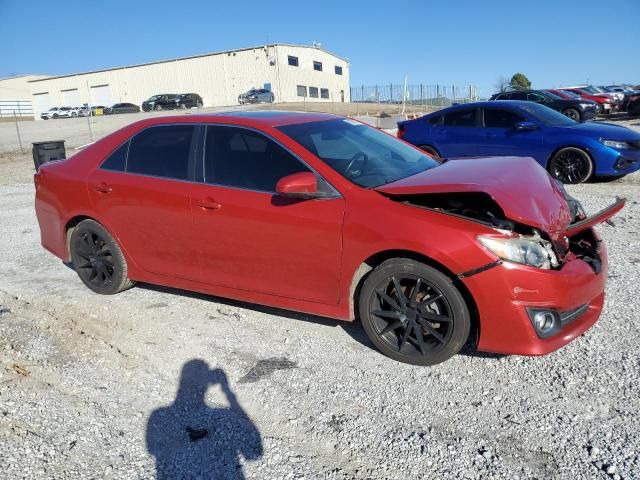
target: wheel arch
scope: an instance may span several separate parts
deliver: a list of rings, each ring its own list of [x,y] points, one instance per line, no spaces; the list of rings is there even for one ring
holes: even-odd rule
[[[477,306],[473,297],[468,289],[460,279],[449,269],[444,265],[431,257],[418,252],[402,249],[387,249],[371,255],[362,262],[355,271],[352,277],[349,292],[349,314],[351,320],[357,320],[357,308],[355,308],[356,302],[359,296],[361,288],[368,274],[385,261],[395,258],[404,258],[409,259],[423,263],[437,270],[447,276],[462,295],[469,311],[471,323],[471,328],[469,336],[473,341],[474,348],[477,344],[480,330],[480,320]]]
[[[549,171],[549,167],[551,159],[561,150],[565,148],[574,148],[579,149],[583,151],[587,154],[593,165],[594,169],[594,174],[596,165],[593,154],[590,148],[587,146],[575,143],[571,144],[565,144],[555,147],[552,151],[547,158],[544,166],[545,170]]]

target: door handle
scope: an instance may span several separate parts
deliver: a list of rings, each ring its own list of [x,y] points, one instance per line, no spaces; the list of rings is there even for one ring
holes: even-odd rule
[[[221,208],[222,206],[221,204],[210,198],[207,198],[200,200],[195,204],[205,210],[216,210]]]
[[[109,193],[113,190],[112,189],[109,185],[104,182],[101,182],[93,187],[94,190],[100,193],[107,194],[105,193]]]
[[[487,133],[485,136],[487,137],[485,138],[495,138],[499,135],[491,133]]]

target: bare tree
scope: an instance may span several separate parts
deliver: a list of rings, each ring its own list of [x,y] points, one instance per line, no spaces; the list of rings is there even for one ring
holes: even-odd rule
[[[497,80],[495,85],[494,86],[496,90],[500,93],[505,92],[510,83],[510,81],[507,77],[503,76],[499,76]]]

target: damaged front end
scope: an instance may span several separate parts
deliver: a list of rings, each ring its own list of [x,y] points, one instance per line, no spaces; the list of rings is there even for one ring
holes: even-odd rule
[[[600,273],[601,261],[598,253],[600,240],[591,226],[605,221],[619,211],[624,205],[625,199],[619,200],[613,205],[591,218],[587,218],[582,205],[560,186],[559,189],[565,198],[571,219],[560,234],[553,234],[541,228],[532,226],[508,218],[499,204],[488,193],[480,192],[426,193],[406,195],[386,194],[390,199],[408,205],[439,212],[462,218],[489,226],[495,230],[494,234],[480,235],[477,239],[482,246],[500,259],[543,269],[558,269],[569,260],[580,259],[589,264],[596,273]]]

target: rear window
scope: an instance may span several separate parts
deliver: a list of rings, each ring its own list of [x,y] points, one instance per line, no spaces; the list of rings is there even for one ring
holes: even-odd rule
[[[162,177],[184,180],[188,178],[189,155],[195,126],[191,125],[172,125],[170,126],[158,126],[149,128],[136,135],[131,141],[127,163],[127,172]]]
[[[444,120],[445,126],[460,127],[476,127],[476,109],[472,109],[470,110],[459,110],[451,112],[445,114]]]

